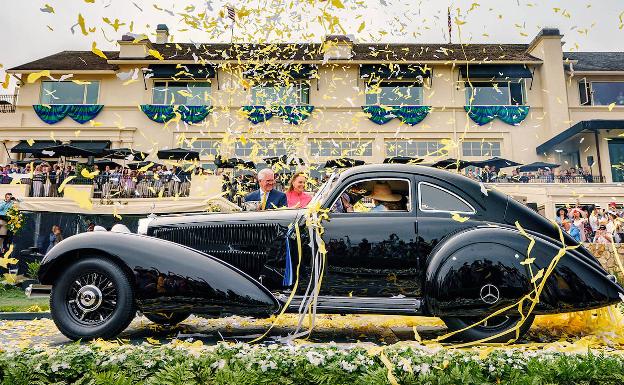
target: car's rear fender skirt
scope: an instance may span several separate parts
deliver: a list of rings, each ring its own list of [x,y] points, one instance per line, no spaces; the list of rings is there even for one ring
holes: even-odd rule
[[[124,233],[100,232],[89,232],[70,237],[55,246],[44,258],[39,274],[40,283],[53,285],[65,267],[80,258],[87,256],[109,258],[122,266],[132,279],[138,305],[144,311],[154,312],[161,311],[183,311],[206,314],[236,314],[267,315],[279,310],[278,302],[268,289],[242,271],[214,257],[191,248],[171,242],[151,237]]]
[[[477,316],[489,313],[514,303],[533,289],[528,265],[521,264],[526,258],[529,240],[515,229],[499,227],[479,227],[463,231],[451,236],[432,251],[425,275],[424,293],[425,313],[437,316]],[[619,294],[624,292],[621,286],[611,281],[604,270],[587,262],[585,257],[568,251],[561,259],[547,281],[534,312],[540,314],[574,311],[600,307],[619,302]],[[534,275],[541,269],[546,269],[560,248],[551,240],[533,235],[536,242],[531,252],[531,257],[536,259],[531,266]],[[483,297],[493,291],[498,300]],[[509,312],[516,312],[515,308]]]

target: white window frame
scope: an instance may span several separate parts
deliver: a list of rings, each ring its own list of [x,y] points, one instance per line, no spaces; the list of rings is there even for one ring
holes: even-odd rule
[[[151,96],[152,104],[157,104],[154,101],[154,95],[155,91],[156,83],[164,82],[166,91],[165,92],[165,99],[164,103],[158,105],[171,105],[171,102],[168,97],[171,91],[169,89],[169,83],[208,83],[210,86],[210,91],[208,96],[210,100],[212,96],[212,83],[210,79],[192,80],[184,80],[162,79],[152,79],[152,86],[151,90],[152,90]],[[211,100],[206,101],[202,100],[207,104],[201,104],[207,106],[211,106],[212,104]],[[179,105],[179,102],[174,104]]]
[[[205,154],[204,157],[212,156],[216,156],[221,154],[221,149],[223,144],[222,140],[214,138],[203,138],[195,140],[190,146],[186,141],[182,144],[182,148],[200,152],[200,158],[204,150],[208,150],[208,148],[202,147],[195,147],[194,144],[200,142],[214,142],[218,145],[210,148],[215,148],[218,152],[215,154]]]
[[[403,79],[399,80],[395,79],[385,79],[378,82],[372,83],[367,82],[365,85],[366,86],[365,93],[365,105],[383,105],[380,102],[380,96],[381,92],[377,93],[370,93],[369,90],[374,88],[381,87],[381,83],[387,83],[408,84],[415,88],[420,88],[420,103],[415,105],[424,105],[424,90],[423,88],[424,82],[419,82],[415,80],[407,80]],[[376,103],[369,104],[367,100],[369,95],[376,95]],[[413,105],[411,104],[399,103],[395,103],[391,105]],[[378,86],[372,84],[376,84],[380,84]]]
[[[526,82],[524,78],[520,79],[485,79],[479,78],[477,79],[465,79],[461,81],[464,83],[465,91],[466,105],[481,106],[489,106],[492,104],[473,104],[475,103],[470,101],[473,97],[473,91],[477,86],[474,84],[483,83],[497,83],[495,84],[507,83],[508,97],[507,104],[501,105],[502,106],[516,106],[515,104],[511,104],[512,100],[510,84],[514,83],[518,83],[521,85],[522,97],[522,103],[518,106],[523,106],[528,105],[527,100],[526,86]]]
[[[374,139],[348,139],[340,138],[342,139],[328,138],[309,138],[308,143],[309,153],[311,157],[353,157],[351,156],[360,157],[370,157],[374,155]],[[321,153],[322,148],[319,144],[319,149],[318,154],[314,154],[312,149],[313,143],[326,142],[334,143],[351,142],[358,142],[358,147],[349,149],[349,153],[343,154],[343,149],[341,145],[340,145],[335,149],[339,152],[337,154],[323,155]],[[360,150],[364,144],[370,144],[371,155],[360,155],[355,152]],[[366,153],[366,148],[361,152]]]
[[[292,154],[288,150],[292,148],[294,149],[293,153],[296,152],[296,144],[294,139],[281,139],[261,138],[255,138],[253,139],[248,139],[246,143],[251,143],[250,151],[253,151],[253,147],[256,143],[260,146],[260,150],[258,154],[259,157],[267,157],[287,155],[288,156]],[[277,154],[277,152],[274,154],[269,154],[261,153],[263,148],[271,148],[266,146],[267,142],[274,142],[276,145],[272,150],[277,150],[277,145],[283,144],[285,145],[286,154]],[[251,155],[239,155],[237,152],[237,146],[242,143],[238,140],[234,145],[234,156],[243,158],[247,158]],[[247,150],[247,148],[244,149]]]
[[[469,214],[473,215],[476,214],[476,211],[472,205],[463,198],[453,192],[438,185],[432,183],[426,182],[418,182],[418,207],[420,211],[434,213],[448,213]],[[453,211],[449,210],[429,209],[424,208],[422,201],[422,192],[421,185],[426,185],[442,191],[447,193],[455,197],[464,203],[473,210],[471,211]]]
[[[624,81],[618,80],[611,81],[597,80],[589,80],[585,79],[585,82],[589,84],[589,99],[591,103],[590,106],[597,106],[601,107],[603,106],[607,106],[610,104],[601,104],[599,105],[595,104],[594,99],[594,93],[593,84],[596,83],[624,83]],[[621,105],[615,104],[616,107],[620,106],[621,108]],[[579,95],[579,99],[580,101],[580,97]]]
[[[67,81],[50,81],[46,80],[41,82],[40,89],[39,97],[40,95],[40,104],[44,104],[42,98],[43,100],[44,84],[47,83],[73,83],[77,85],[83,87],[83,103],[80,105],[97,105],[99,104],[101,85],[101,80],[81,80],[81,82],[97,83],[98,87],[97,88],[97,95],[96,102],[92,104],[92,103],[86,104],[87,92],[87,84],[77,84],[71,80]],[[47,103],[53,105],[74,105],[73,103],[69,104],[67,103]]]
[[[502,152],[502,142],[499,140],[486,140],[488,139],[480,140],[475,140],[469,139],[471,140],[465,140],[461,142],[462,156],[475,157],[491,156],[489,157],[497,156],[501,156]],[[473,147],[473,143],[477,143],[480,144],[481,151],[481,155],[476,155],[472,154]],[[466,154],[464,151],[464,143],[471,143],[471,154]],[[491,151],[494,144],[498,144],[498,154],[495,154]],[[490,153],[486,155],[484,149],[483,145],[488,144],[489,146]]]
[[[414,204],[413,206],[412,187],[411,181],[409,178],[393,177],[374,177],[370,178],[362,179],[351,182],[343,189],[342,189],[339,194],[331,203],[328,207],[330,211],[330,216],[338,214],[340,215],[347,214],[354,214],[358,215],[365,214],[375,214],[373,215],[382,214],[404,214],[413,213]],[[377,211],[356,212],[340,213],[335,213],[331,212],[331,208],[333,208],[336,203],[341,196],[343,192],[350,188],[352,186],[356,184],[365,182],[370,181],[389,181],[391,180],[408,182],[408,195],[407,204],[408,210],[399,210]]]
[[[297,103],[293,105],[310,105],[310,98],[311,88],[309,80],[304,79],[302,80],[298,80],[292,81],[289,86],[295,86],[297,89]],[[254,91],[258,89],[265,89],[263,88],[273,89],[277,87],[284,88],[288,86],[284,84],[277,86],[276,85],[282,83],[278,81],[272,81],[268,80],[250,87],[250,93],[249,97],[252,105],[265,105],[268,103],[260,103],[255,100],[254,95]],[[304,89],[303,85],[307,86],[307,92],[308,100],[305,102],[303,101]],[[278,101],[272,101],[267,104],[270,105],[287,105]]]
[[[410,139],[394,139],[384,139],[384,153],[386,157],[402,156],[415,157],[436,157],[441,155],[439,152],[441,148],[445,148],[442,143],[442,139],[438,140],[434,139],[423,139],[425,140],[417,139],[412,139],[410,144]],[[388,143],[394,142],[395,148],[398,142],[403,142],[407,145],[414,143],[427,143],[427,149],[430,143],[436,143],[439,148],[435,152],[431,153],[427,152],[427,154],[421,155],[417,153],[413,155],[408,153],[395,155],[388,152]]]

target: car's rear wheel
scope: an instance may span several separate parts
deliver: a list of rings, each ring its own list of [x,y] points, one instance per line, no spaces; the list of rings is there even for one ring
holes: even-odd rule
[[[118,265],[106,259],[98,258],[86,258],[72,263],[57,279],[52,288],[50,299],[50,307],[53,320],[61,333],[73,340],[102,338],[106,339],[115,337],[128,326],[134,317],[136,311],[133,288],[128,276]]]
[[[497,316],[489,319],[471,328],[455,334],[452,339],[464,341],[477,341],[502,333],[499,337],[487,341],[487,342],[504,343],[515,338],[516,334],[515,329],[521,318],[520,316]],[[485,317],[444,317],[443,320],[450,331],[455,331],[463,329],[485,318]],[[528,330],[533,322],[535,316],[531,315],[524,320],[519,329],[519,337],[522,337]]]
[[[180,313],[144,313],[145,317],[151,321],[157,324],[162,325],[168,325],[170,326],[175,325],[183,321],[189,317],[191,313],[182,312]]]

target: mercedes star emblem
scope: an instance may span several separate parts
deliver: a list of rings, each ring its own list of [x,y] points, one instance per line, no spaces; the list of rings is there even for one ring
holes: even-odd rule
[[[500,298],[500,296],[499,289],[495,286],[491,284],[486,284],[481,288],[480,292],[480,296],[483,301],[488,304],[493,304],[497,302]]]

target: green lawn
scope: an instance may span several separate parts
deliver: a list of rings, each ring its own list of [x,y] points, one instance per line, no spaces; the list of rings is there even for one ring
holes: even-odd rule
[[[14,312],[37,311],[49,311],[49,297],[40,297],[31,299],[27,297],[21,288],[11,287],[4,287],[0,286],[0,312]],[[36,310],[35,305],[40,308]]]

